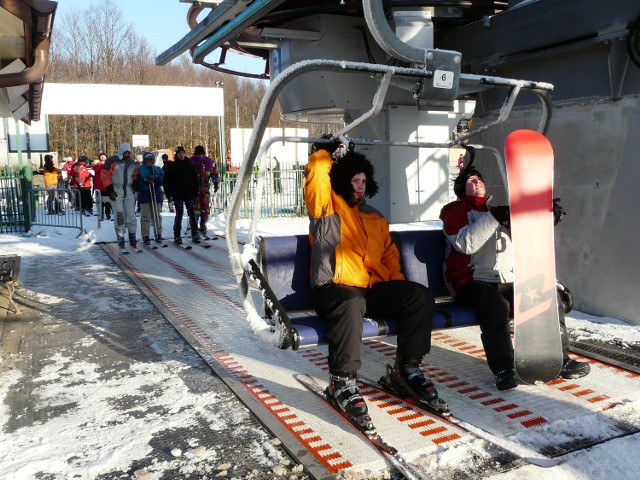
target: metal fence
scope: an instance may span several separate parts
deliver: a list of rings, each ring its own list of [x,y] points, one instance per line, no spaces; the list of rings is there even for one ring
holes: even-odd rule
[[[0,233],[26,232],[34,225],[74,228],[84,231],[80,190],[71,188],[58,188],[34,187],[32,179],[27,177],[24,173],[6,169],[0,171]],[[262,196],[260,217],[279,217],[302,216],[307,215],[303,194],[303,167],[299,166],[290,169],[268,170],[266,174],[266,183]],[[238,176],[237,172],[225,172],[219,192],[212,196],[212,213],[225,212]],[[242,201],[239,216],[243,218],[252,218],[255,207],[258,175],[256,171]],[[97,199],[95,208],[100,209],[99,199]]]
[[[46,187],[42,188],[33,188],[31,191],[32,206],[31,215],[31,221],[32,225],[51,226],[66,228],[78,228],[80,232],[84,231],[82,210],[83,211],[80,192],[78,189],[64,188],[55,188]]]
[[[24,232],[29,228],[25,224],[25,211],[24,192],[26,191],[24,174],[20,174],[8,169],[2,169],[0,172],[0,233]]]
[[[260,217],[275,217],[306,216],[307,212],[304,204],[303,187],[303,166],[291,169],[271,170],[266,171],[266,184],[263,190]],[[243,218],[251,218],[254,212],[258,178],[258,173],[254,172],[252,180],[243,198],[238,215]],[[223,177],[223,187],[222,192],[230,192],[223,195],[223,207],[225,211],[236,183],[238,174],[233,172],[226,172]]]

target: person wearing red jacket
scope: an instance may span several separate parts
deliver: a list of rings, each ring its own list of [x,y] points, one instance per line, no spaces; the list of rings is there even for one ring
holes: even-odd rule
[[[94,192],[99,192],[100,200],[100,211],[98,214],[101,220],[108,219],[106,220],[111,220],[111,203],[101,178],[101,172],[107,157],[104,152],[100,152],[97,163],[92,167],[95,173],[93,181],[94,188]]]
[[[310,220],[312,301],[316,312],[329,322],[329,352],[328,357],[330,380],[326,396],[366,432],[371,425],[367,406],[358,389],[356,375],[361,366],[360,348],[363,316],[399,317],[398,345],[395,364],[391,380],[395,388],[423,401],[437,401],[437,392],[432,382],[424,376],[419,367],[423,356],[429,352],[434,306],[433,296],[426,286],[406,280],[401,271],[399,252],[390,235],[388,222],[381,213],[366,203],[365,197],[373,197],[378,189],[372,165],[364,155],[350,151],[333,164],[331,154],[338,148],[339,142],[314,144],[314,150],[305,169],[304,195]]]
[[[63,166],[61,170],[62,178],[64,182],[64,185],[67,190],[67,196],[68,202],[76,211],[79,210],[78,204],[79,202],[79,195],[73,190],[73,178],[72,171],[76,163],[75,159],[72,157],[67,157]]]
[[[89,168],[89,158],[85,155],[79,156],[79,161],[72,167],[70,172],[72,180],[72,185],[80,190],[80,201],[84,215],[91,216],[93,209],[93,200],[91,192],[93,184],[92,181],[94,174],[93,169]]]
[[[485,351],[487,362],[494,375],[497,390],[517,388],[518,381],[514,368],[514,359],[510,328],[510,313],[513,309],[513,252],[509,227],[510,214],[508,206],[491,206],[482,175],[477,169],[469,166],[463,168],[454,182],[454,192],[459,199],[444,206],[440,214],[447,243],[445,266],[445,280],[457,304],[476,310],[481,331],[481,340]],[[564,317],[565,311],[563,301],[558,301],[564,356],[564,365],[559,375],[563,378],[577,378],[587,375],[590,369],[589,364],[570,359],[567,353],[569,346]]]

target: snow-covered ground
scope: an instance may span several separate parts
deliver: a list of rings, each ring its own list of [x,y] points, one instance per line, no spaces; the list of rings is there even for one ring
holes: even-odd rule
[[[0,350],[0,421],[3,427],[0,433],[0,479],[29,479],[44,466],[56,474],[45,478],[66,479],[91,479],[112,471],[127,472],[135,461],[148,453],[150,438],[147,425],[137,420],[134,414],[124,416],[114,405],[104,401],[106,388],[110,395],[128,396],[137,385],[115,377],[112,383],[96,388],[95,371],[91,359],[71,362],[68,353],[60,352],[48,359],[49,364],[39,380],[52,382],[35,393],[33,401],[52,407],[63,404],[66,397],[84,400],[75,404],[80,416],[44,419],[31,426],[19,428],[7,433],[6,426],[9,422],[8,397],[21,380],[21,371],[11,368],[10,359]],[[623,480],[639,478],[640,474],[636,459],[640,448],[640,435],[635,434],[567,455],[560,466],[544,470],[529,466],[491,477],[497,479],[582,479]],[[93,242],[113,241],[115,237],[111,222],[104,222],[101,229],[96,229],[96,217],[85,217],[85,233],[76,239],[77,230],[34,226],[28,235],[0,234],[0,250],[3,254],[16,253],[22,256],[23,271],[41,265],[53,267],[52,258],[72,258],[80,263],[91,258],[88,252]],[[198,415],[223,430],[234,425],[236,412],[228,410],[230,404],[213,397],[204,400],[216,405],[215,412],[202,405],[203,397],[190,396],[179,374],[186,366],[169,355],[160,362],[141,366],[144,370],[144,381],[162,386],[162,392],[149,407],[174,412],[165,420],[176,427],[189,425],[189,416]],[[596,317],[580,312],[570,312],[566,323],[582,337],[616,343],[640,343],[640,327],[613,318]],[[172,453],[184,467],[184,478],[235,478],[232,467],[213,449],[194,443],[176,446]],[[268,438],[250,431],[255,455],[269,473],[262,477],[257,471],[241,478],[276,478],[279,464],[287,464]],[[277,234],[304,233],[307,226],[307,219],[276,218],[260,221],[260,232]],[[161,478],[164,471],[176,467],[176,463],[165,466],[158,464],[155,469],[137,471],[116,478]],[[206,473],[190,467],[203,459],[217,455],[219,468]],[[73,458],[78,442],[91,445],[97,455],[82,461]],[[103,311],[113,307],[86,296],[87,308]],[[220,234],[224,233],[224,217],[218,216],[210,220],[210,227]],[[304,478],[299,468],[288,466],[280,478]],[[60,302],[58,298],[39,292],[36,299],[45,305]],[[173,215],[164,213],[164,237],[170,237]],[[248,230],[248,221],[238,223],[238,238],[245,241]],[[631,402],[629,409],[632,422],[638,422],[638,405]],[[447,452],[448,456],[459,454],[463,464],[466,448],[454,449]],[[606,436],[605,426],[593,421],[592,429]],[[365,478],[355,473],[348,473],[342,478]],[[157,349],[169,348],[168,344],[157,344]],[[123,441],[128,447],[123,454]],[[411,228],[416,225],[394,227]],[[106,428],[110,424],[118,427]]]

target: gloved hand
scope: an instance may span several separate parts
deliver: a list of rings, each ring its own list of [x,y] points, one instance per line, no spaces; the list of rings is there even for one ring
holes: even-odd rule
[[[564,285],[560,281],[556,280],[556,286],[559,298],[560,307],[564,310],[565,314],[571,312],[573,308],[574,302],[572,292]]]
[[[110,185],[106,187],[106,191],[111,201],[115,201],[118,197],[116,191],[115,193],[113,185]]]
[[[509,206],[497,206],[493,207],[489,207],[490,212],[497,221],[506,228],[510,228],[510,210]]]
[[[553,201],[553,205],[554,225],[556,225],[561,221],[562,217],[562,216],[566,215],[566,211],[564,209],[559,203],[561,199],[559,198],[554,198]]]
[[[214,183],[214,193],[218,192],[219,188],[219,183]]]
[[[149,175],[147,178],[147,182],[150,183],[154,182],[157,178],[155,175]]]
[[[334,140],[327,143],[316,143],[312,144],[311,153],[313,153],[321,149],[328,151],[331,155],[338,149],[341,144],[340,140],[336,138],[334,139],[333,135],[329,134],[326,134],[321,137],[328,140]]]

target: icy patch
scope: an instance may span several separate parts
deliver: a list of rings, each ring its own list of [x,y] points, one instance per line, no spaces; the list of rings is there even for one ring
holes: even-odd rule
[[[640,344],[640,325],[632,324],[610,317],[597,317],[578,311],[572,311],[566,317],[566,323],[576,341],[593,340],[609,343],[622,347],[629,346],[633,344]]]
[[[215,429],[225,429],[228,414],[219,408],[220,397],[214,393],[192,394],[179,375],[187,366],[180,362],[142,363],[109,374],[99,373],[99,365],[88,362],[75,361],[58,353],[46,360],[52,363],[44,367],[40,376],[34,382],[38,386],[32,391],[36,410],[51,412],[44,420],[10,433],[0,432],[0,443],[3,447],[0,457],[0,470],[6,478],[32,478],[40,472],[83,479],[91,479],[117,468],[125,468],[137,459],[142,458],[151,451],[150,442],[155,434],[171,429],[195,427],[202,422]],[[186,475],[191,470],[190,465],[215,456],[213,445],[203,445],[201,449],[187,452],[180,458]],[[10,385],[20,380],[17,372],[5,372],[0,379],[0,392],[6,393]],[[9,413],[0,402],[0,417],[5,418]],[[155,464],[153,471],[162,472],[160,465]]]

